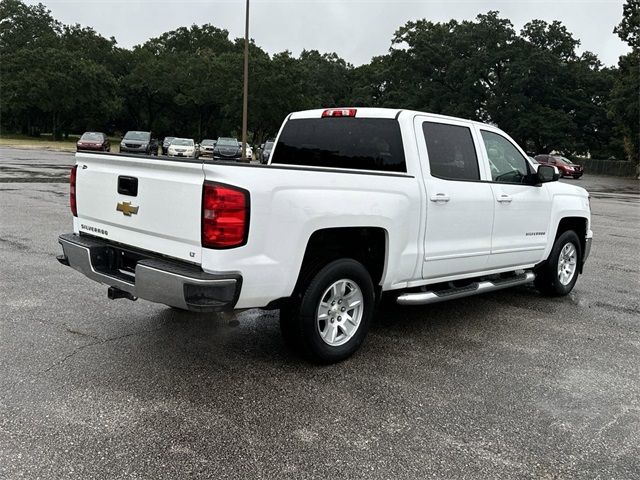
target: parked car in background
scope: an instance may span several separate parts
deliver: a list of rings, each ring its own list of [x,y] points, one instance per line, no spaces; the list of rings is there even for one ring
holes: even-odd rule
[[[245,154],[247,159],[251,160],[253,157],[253,150],[251,146],[247,142],[246,146],[246,150]],[[242,148],[242,144],[243,143],[239,142],[241,148]]]
[[[240,143],[234,138],[226,137],[220,137],[217,141],[215,146],[213,150],[213,158],[219,160],[241,160],[242,150]]]
[[[80,138],[77,143],[77,151],[85,150],[90,151],[110,151],[110,142],[105,134],[101,132],[85,132]]]
[[[213,157],[213,151],[216,144],[216,141],[211,139],[204,139],[200,144],[200,155],[203,156],[209,156]]]
[[[165,137],[162,144],[161,148],[162,152],[162,155],[167,155],[168,149],[171,143],[176,137],[171,136],[169,137]]]
[[[158,155],[158,140],[154,138],[152,132],[144,131],[128,131],[123,138],[120,144],[120,153],[139,153],[149,155]]]
[[[536,155],[535,160],[541,164],[551,165],[557,167],[562,177],[571,176],[575,179],[579,178],[583,175],[584,171],[582,166],[574,163],[570,160],[562,156],[544,154],[546,155]]]
[[[193,139],[181,138],[174,138],[168,148],[168,156],[173,157],[186,157],[197,158],[198,152],[196,145]]]
[[[259,161],[263,164],[267,164],[269,160],[270,155],[274,145],[274,141],[268,141],[263,144],[259,156]]]

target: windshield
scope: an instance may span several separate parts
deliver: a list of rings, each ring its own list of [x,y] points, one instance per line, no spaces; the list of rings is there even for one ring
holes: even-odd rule
[[[86,132],[81,136],[81,140],[96,141],[102,141],[103,139],[102,134],[98,133],[90,132]]]
[[[217,144],[217,146],[238,146],[238,143],[236,139],[232,138],[219,138]]]
[[[178,139],[174,139],[171,143],[171,145],[176,146],[193,146],[195,142],[191,139],[187,139],[177,138]]]
[[[539,164],[539,162],[533,157],[530,156],[528,157],[530,161],[534,164]]]
[[[124,139],[127,140],[131,140],[148,141],[150,138],[150,133],[148,132],[134,131],[130,131],[125,134]]]
[[[205,146],[209,146],[214,145],[214,141],[212,140],[206,139],[201,142],[201,145]]]
[[[176,138],[174,137],[165,137],[164,142],[165,143],[169,144]]]

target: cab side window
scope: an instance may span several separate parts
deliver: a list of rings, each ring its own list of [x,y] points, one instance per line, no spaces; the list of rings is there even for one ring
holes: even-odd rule
[[[521,184],[526,183],[530,173],[528,162],[515,146],[511,142],[501,135],[488,131],[482,130],[482,136],[486,149],[491,170],[492,180],[496,182]]]
[[[448,180],[480,180],[477,156],[470,129],[462,126],[428,122],[423,122],[423,131],[426,143],[431,173],[432,176]]]

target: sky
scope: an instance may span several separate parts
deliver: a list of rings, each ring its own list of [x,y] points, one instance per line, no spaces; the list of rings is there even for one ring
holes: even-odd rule
[[[621,21],[623,0],[557,0],[551,1],[529,0],[454,0],[450,1],[434,0],[250,0],[250,35],[259,46],[271,54],[288,50],[297,55],[304,49],[315,49],[321,52],[334,52],[354,65],[368,63],[373,56],[387,53],[393,33],[407,21],[425,18],[432,21],[469,20],[490,10],[498,10],[502,16],[510,19],[518,31],[531,19],[541,19],[547,21],[560,20],[581,44],[579,51],[593,51],[606,66],[616,65],[619,57],[630,49],[611,31]],[[105,37],[115,37],[121,47],[129,48],[177,27],[208,23],[229,30],[231,38],[243,37],[245,0],[39,0],[49,8],[55,18],[67,24],[78,23],[84,26],[90,26]],[[32,5],[39,1],[28,0]]]

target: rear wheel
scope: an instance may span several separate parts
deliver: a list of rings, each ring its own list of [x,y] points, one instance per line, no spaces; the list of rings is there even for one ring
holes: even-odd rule
[[[311,360],[325,363],[333,363],[346,359],[358,349],[367,335],[375,304],[375,292],[370,274],[362,264],[352,259],[340,259],[327,264],[315,274],[309,276],[287,307],[280,310],[280,324],[283,337],[287,345]]]
[[[540,267],[536,273],[535,286],[544,294],[554,296],[563,296],[569,294],[574,287],[578,277],[581,258],[582,253],[580,241],[577,235],[572,229],[561,234],[556,240],[547,261]]]

